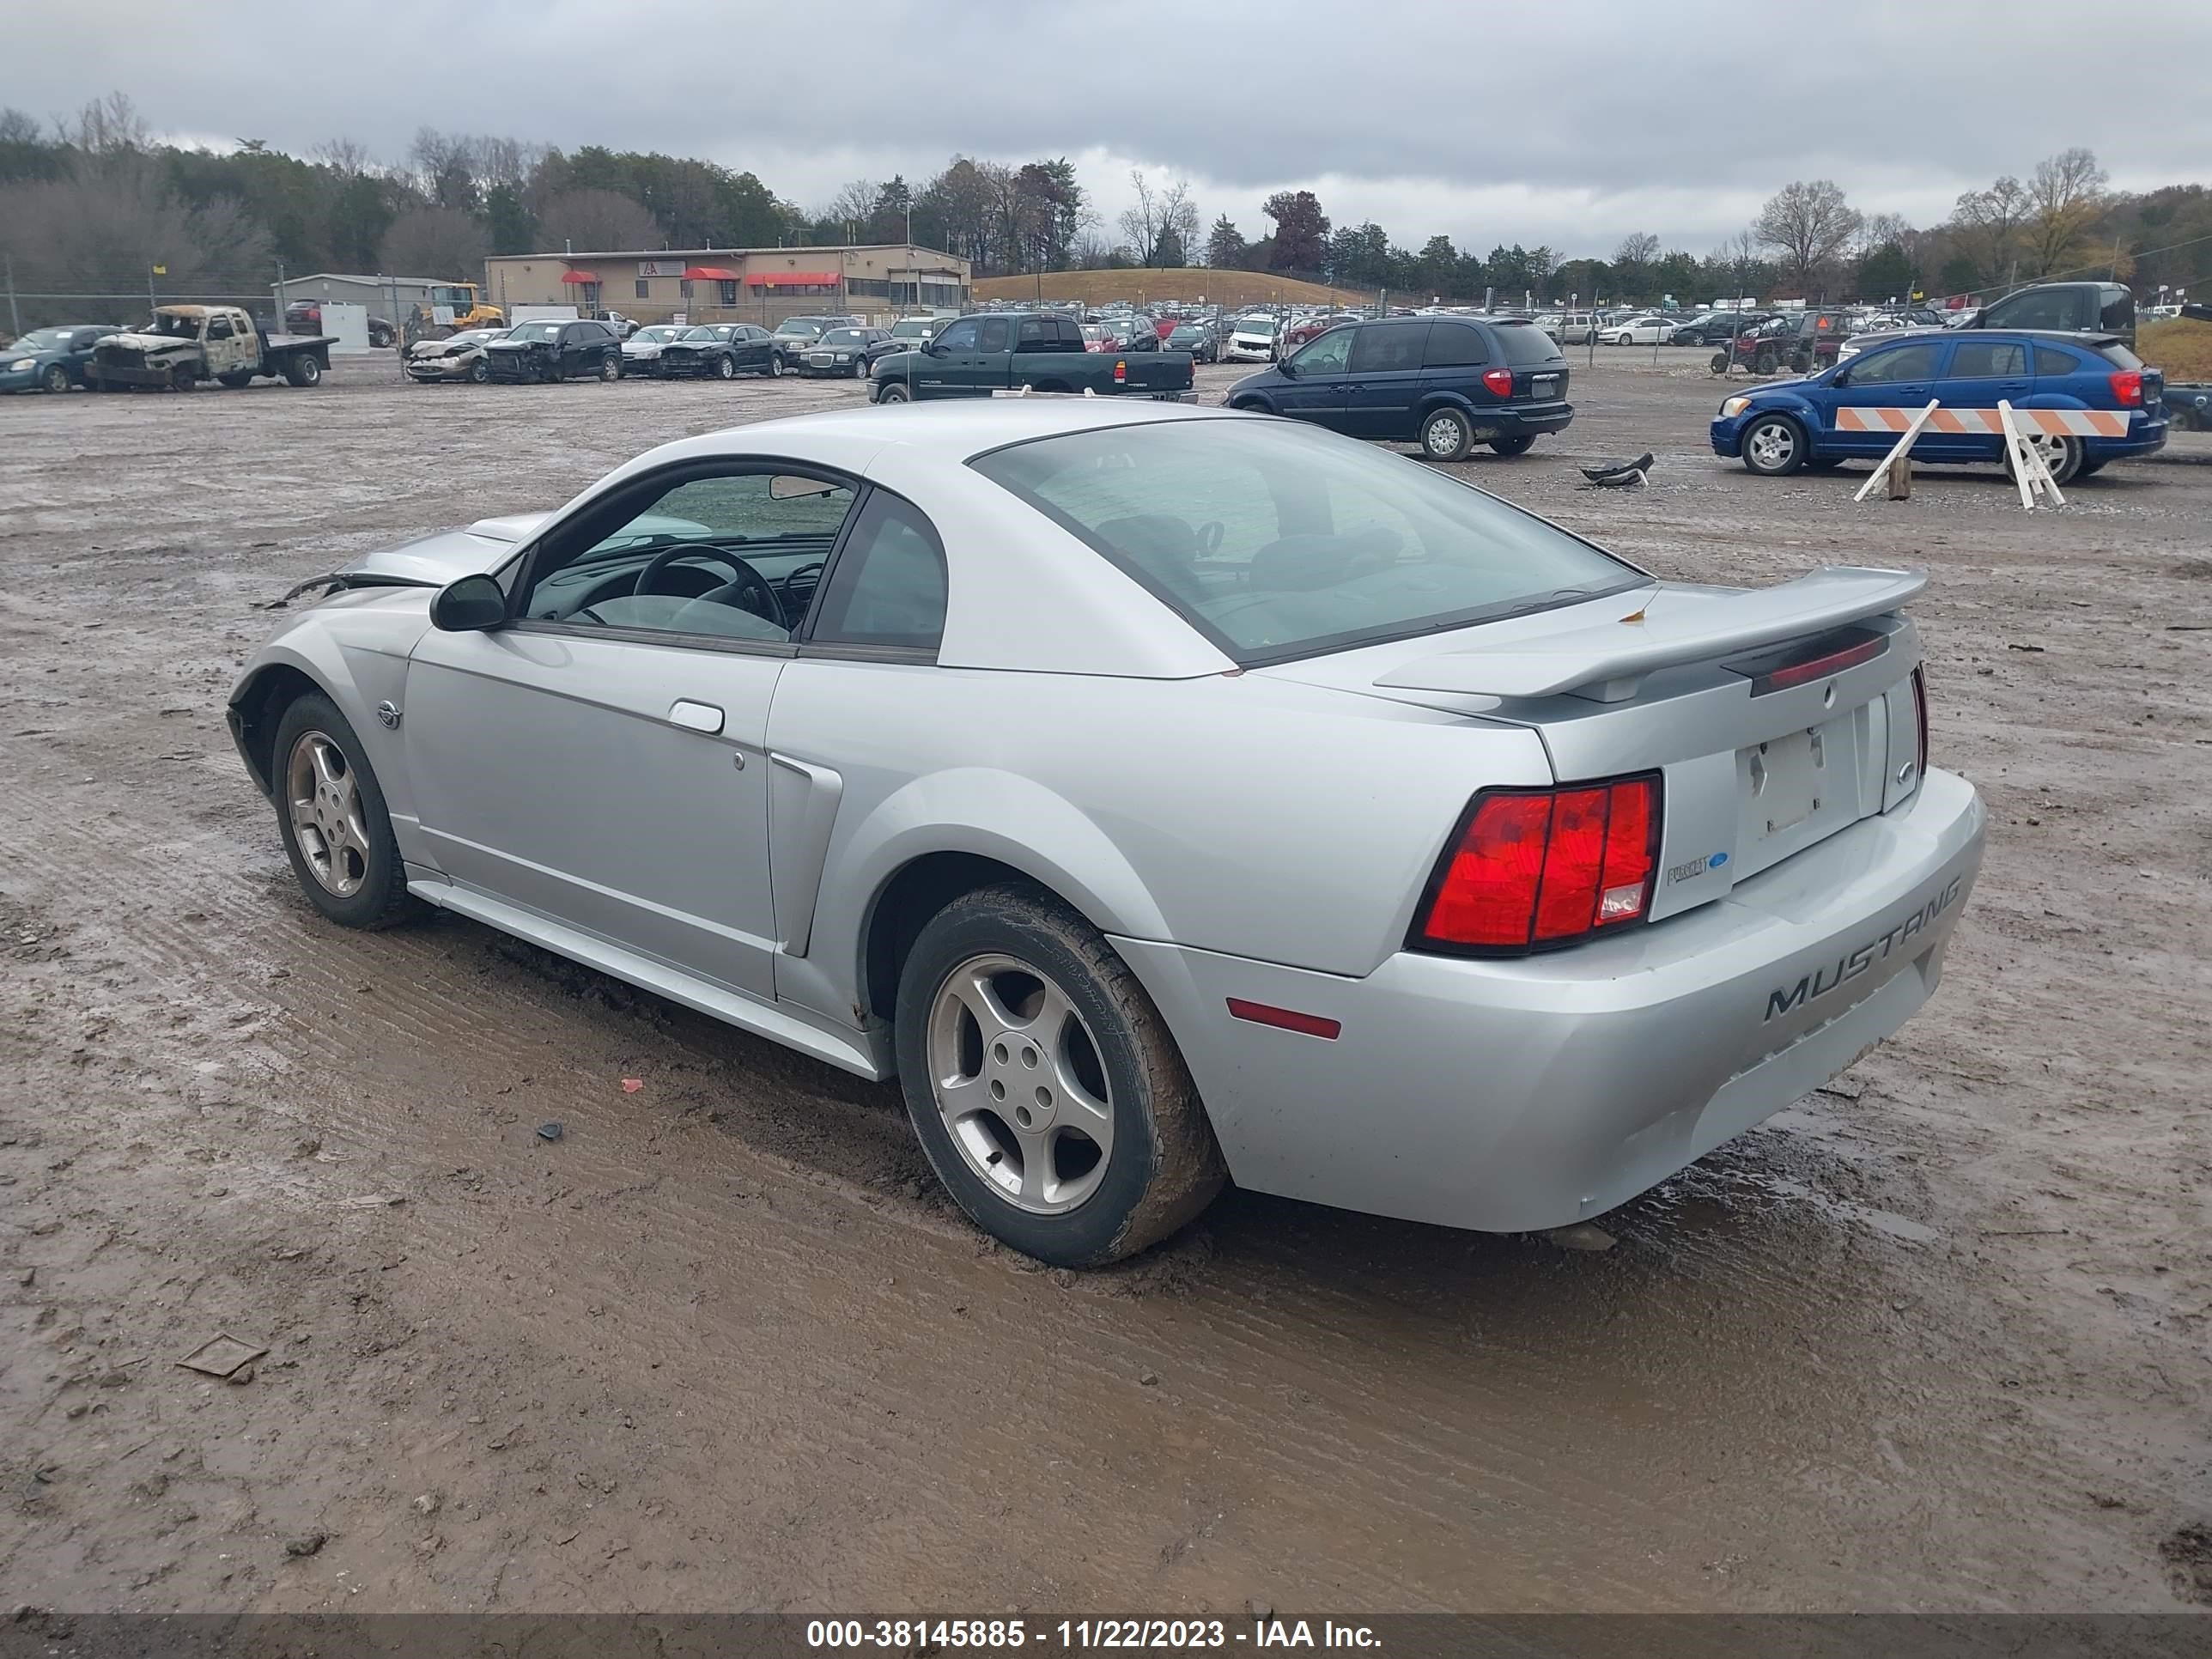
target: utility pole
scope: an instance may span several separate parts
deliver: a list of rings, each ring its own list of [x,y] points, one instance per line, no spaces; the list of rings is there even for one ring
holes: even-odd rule
[[[5,262],[5,276],[9,310],[11,335],[21,336],[21,329],[12,271],[12,254],[0,256]]]

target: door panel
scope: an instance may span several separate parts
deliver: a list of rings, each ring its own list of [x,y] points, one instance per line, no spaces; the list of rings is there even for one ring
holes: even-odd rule
[[[1894,447],[1897,434],[1838,430],[1834,410],[1843,407],[1919,409],[1934,395],[1936,372],[1947,345],[1939,342],[1921,342],[1875,349],[1852,362],[1843,385],[1830,383],[1821,399],[1828,412],[1817,447],[1830,453],[1883,455]],[[1915,445],[1913,453],[1922,459],[1943,459],[1944,434],[1925,430]]]
[[[2027,343],[2015,341],[1962,337],[1952,346],[1949,362],[1943,367],[1932,394],[1947,408],[1993,410],[2000,399],[2021,408],[2036,389]],[[1926,452],[1932,457],[1993,460],[2002,458],[2002,441],[1996,436],[1945,435],[1941,448],[1929,444]]]
[[[767,856],[769,775],[764,741],[770,696],[787,658],[686,645],[595,638],[572,629],[517,627],[488,634],[428,633],[410,664],[405,706],[408,761],[426,847],[451,878],[737,990],[772,997],[775,919]],[[706,732],[703,711],[720,713],[720,732]]]
[[[1358,331],[1346,329],[1327,333],[1297,351],[1285,367],[1296,374],[1277,391],[1276,401],[1282,413],[1337,430],[1345,430],[1345,412],[1350,353]]]
[[[1412,408],[1419,400],[1430,325],[1425,322],[1373,324],[1358,330],[1352,350],[1341,430],[1352,436],[1376,439],[1405,439],[1412,437]]]

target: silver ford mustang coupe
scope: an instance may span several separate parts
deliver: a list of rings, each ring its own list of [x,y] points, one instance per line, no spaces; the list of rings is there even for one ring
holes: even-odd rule
[[[1224,1182],[1346,1208],[1483,1231],[1543,1230],[1615,1206],[1832,1078],[1929,999],[1982,854],[1985,813],[1971,784],[1929,767],[1921,643],[1901,609],[1923,576],[1840,567],[1759,590],[1669,583],[1441,471],[1305,425],[1191,406],[1023,398],[812,414],[677,441],[638,457],[554,514],[491,520],[374,556],[307,586],[324,594],[254,655],[230,698],[230,726],[310,901],[336,923],[383,927],[426,903],[464,915],[870,1079],[898,1078],[920,1142],[949,1192],[983,1229],[1048,1263],[1097,1264],[1143,1248],[1198,1214]]]

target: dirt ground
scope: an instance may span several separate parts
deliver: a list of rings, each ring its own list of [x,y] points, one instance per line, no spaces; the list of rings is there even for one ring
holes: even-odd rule
[[[287,585],[356,552],[484,514],[546,507],[655,441],[854,398],[847,384],[410,387],[386,362],[340,368],[320,389],[0,401],[0,1579],[9,1601],[74,1609],[1213,1610],[2166,1609],[2212,1600],[2212,435],[2077,484],[2063,513],[2027,515],[1995,470],[1922,474],[1911,502],[1850,505],[1851,475],[1765,482],[1710,456],[1704,355],[1620,351],[1576,377],[1577,423],[1521,460],[1474,459],[1465,472],[1672,577],[1765,583],[1825,561],[1925,563],[1936,760],[1976,780],[1994,811],[1990,855],[1933,1005],[1843,1079],[1609,1218],[1610,1253],[1395,1224],[1233,1192],[1185,1236],[1112,1272],[1050,1273],[982,1242],[930,1184],[893,1087],[867,1085],[452,917],[370,937],[324,925],[295,891],[272,821],[224,734],[224,692]],[[220,1332],[268,1350],[245,1381],[216,1382],[176,1363]],[[1585,490],[1571,463],[1654,449],[1648,491]]]

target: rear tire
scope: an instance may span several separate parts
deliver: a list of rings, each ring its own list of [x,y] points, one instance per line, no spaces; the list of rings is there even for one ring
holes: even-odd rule
[[[1777,354],[1771,349],[1761,349],[1755,356],[1753,366],[1756,373],[1765,375],[1770,375],[1778,372],[1779,362]]]
[[[1729,353],[1723,351],[1716,351],[1710,362],[1710,367],[1712,373],[1717,374],[1726,374],[1730,363]]]
[[[1209,1205],[1225,1179],[1225,1167],[1188,1069],[1156,1006],[1097,929],[1048,893],[1024,884],[986,888],[957,898],[921,927],[902,972],[894,1018],[899,1077],[917,1137],[942,1183],[977,1224],[1016,1250],[1056,1267],[1091,1267],[1134,1253],[1176,1231]]]
[[[880,404],[904,403],[911,400],[911,392],[903,382],[891,381],[884,383],[880,386],[877,396],[877,401]]]
[[[1445,408],[1432,411],[1421,423],[1418,438],[1425,458],[1438,463],[1455,463],[1464,459],[1474,445],[1473,428],[1467,416],[1457,409]]]
[[[1534,434],[1518,434],[1491,441],[1489,447],[1501,457],[1511,458],[1525,453],[1531,448],[1535,440]]]
[[[314,357],[301,353],[287,360],[282,374],[288,385],[296,387],[312,386],[319,383],[321,374],[321,366]]]
[[[604,383],[613,383],[621,378],[622,368],[619,357],[614,355],[609,355],[602,357],[599,369],[599,377]]]
[[[342,926],[369,930],[390,927],[412,915],[419,906],[407,892],[404,867],[380,784],[353,728],[330,699],[318,690],[295,699],[277,723],[270,763],[282,839],[303,893],[321,915]],[[319,750],[326,763],[333,751],[339,763],[323,775],[313,763]],[[317,829],[318,821],[336,830]]]
[[[250,374],[234,372],[218,377],[219,385],[229,389],[241,389],[250,385],[252,378]]]
[[[2039,452],[2055,482],[2062,487],[2077,476],[2082,466],[2084,449],[2081,440],[2069,436],[2050,437],[2039,434],[2027,434],[2027,441]],[[2008,477],[2016,475],[2017,471],[2008,450],[2004,461]]]
[[[1747,469],[1763,477],[1785,477],[1799,471],[1807,460],[1808,441],[1802,428],[1793,420],[1784,415],[1765,415],[1755,418],[1742,432],[1741,452]]]

